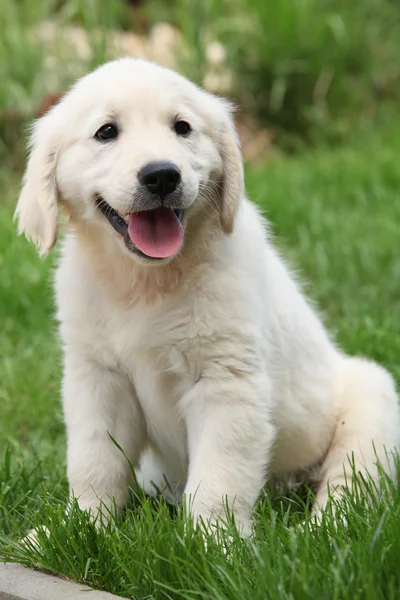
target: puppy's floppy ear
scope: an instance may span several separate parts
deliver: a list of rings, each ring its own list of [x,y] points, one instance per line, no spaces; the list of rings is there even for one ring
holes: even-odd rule
[[[221,202],[221,208],[220,219],[222,228],[225,233],[231,233],[233,229],[236,214],[239,202],[244,193],[244,182],[243,165],[238,136],[231,116],[233,109],[228,102],[219,100],[223,108],[223,117],[218,140],[220,153],[223,163]]]
[[[58,204],[56,180],[56,168],[58,157],[58,150],[55,139],[55,132],[52,128],[51,112],[35,123],[30,141],[30,156],[24,176],[23,185],[14,216],[18,222],[18,234],[24,233],[27,238],[35,243],[39,249],[41,254],[46,254],[56,243],[58,231]]]

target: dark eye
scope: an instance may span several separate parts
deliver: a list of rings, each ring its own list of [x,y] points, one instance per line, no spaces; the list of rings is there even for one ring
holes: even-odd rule
[[[175,122],[174,127],[176,133],[181,136],[184,136],[189,134],[191,130],[190,124],[184,120],[180,120]]]
[[[108,123],[99,128],[94,137],[99,140],[102,141],[107,141],[116,138],[118,135],[118,131],[117,127],[113,124],[112,123]]]

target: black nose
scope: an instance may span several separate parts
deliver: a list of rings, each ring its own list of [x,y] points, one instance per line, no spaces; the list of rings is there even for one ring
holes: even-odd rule
[[[153,194],[158,195],[162,200],[167,195],[173,192],[181,181],[180,169],[174,164],[170,162],[152,162],[144,166],[140,171],[138,175],[139,181],[143,185]]]

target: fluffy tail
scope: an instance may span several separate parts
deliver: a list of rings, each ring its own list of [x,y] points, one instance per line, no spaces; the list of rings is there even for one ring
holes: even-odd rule
[[[396,479],[395,453],[400,449],[400,406],[393,379],[386,370],[373,362],[357,358],[344,358],[341,370],[337,395],[338,423],[331,446],[322,466],[320,490],[317,494],[317,502],[320,508],[325,506],[330,494],[338,495],[345,484],[351,485],[354,472],[350,460],[352,459],[356,472],[366,472],[374,479],[379,480],[378,462],[392,479]]]

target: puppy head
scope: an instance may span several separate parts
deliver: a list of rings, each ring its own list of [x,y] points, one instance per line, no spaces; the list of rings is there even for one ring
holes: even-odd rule
[[[58,208],[61,201],[73,221],[96,227],[101,234],[114,236],[123,249],[143,263],[168,261],[182,249],[188,223],[206,211],[217,211],[222,230],[226,233],[232,232],[238,203],[243,193],[243,173],[241,157],[228,103],[205,92],[174,72],[147,62],[134,59],[124,59],[108,63],[80,80],[57,106],[35,124],[31,141],[31,152],[16,212],[20,230],[45,253],[51,249],[57,238]]]

